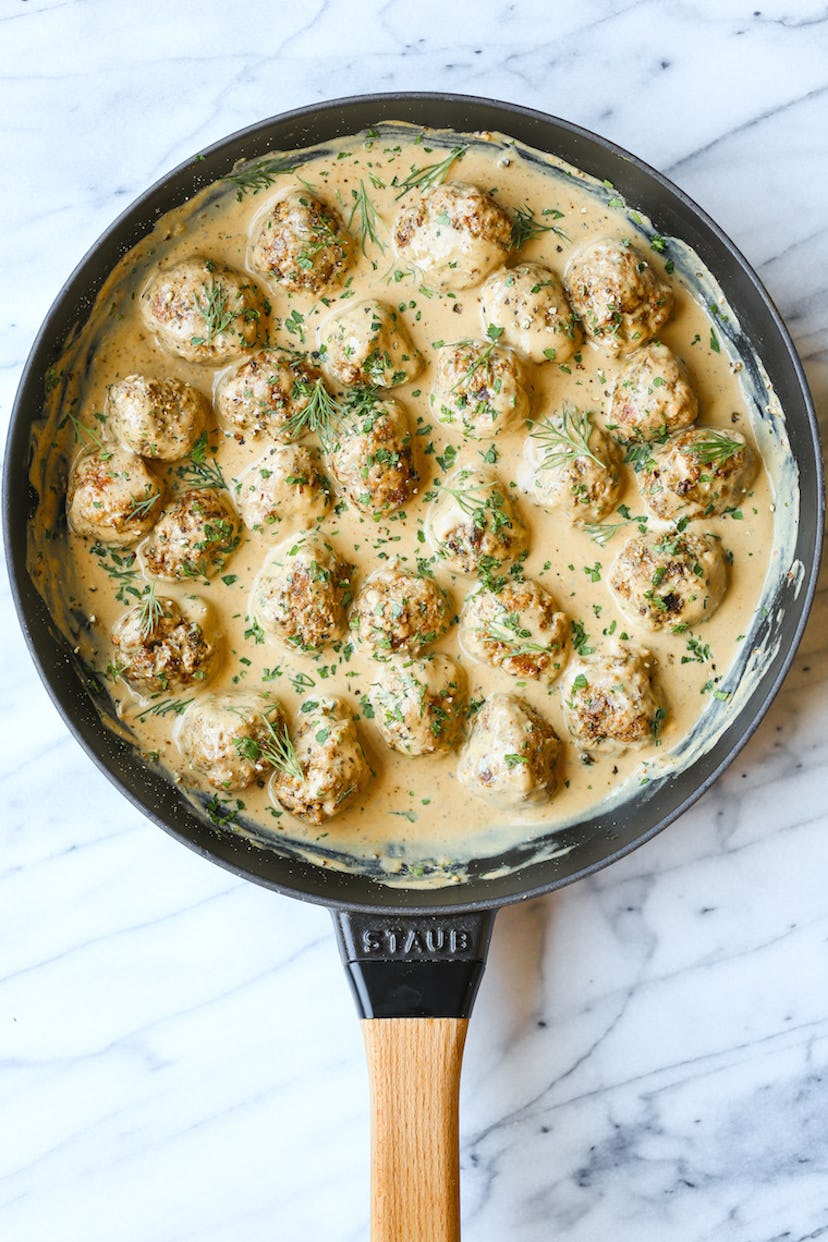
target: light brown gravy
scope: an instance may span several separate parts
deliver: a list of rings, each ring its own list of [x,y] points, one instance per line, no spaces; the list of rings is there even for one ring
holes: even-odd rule
[[[389,750],[361,706],[377,665],[349,642],[311,657],[251,633],[247,605],[253,579],[275,540],[247,530],[223,573],[208,583],[159,584],[159,593],[182,598],[194,592],[211,602],[224,636],[226,660],[209,693],[235,688],[270,694],[292,718],[307,698],[340,694],[353,708],[374,776],[356,800],[321,828],[311,828],[270,803],[265,781],[236,795],[208,792],[183,765],[174,737],[175,712],[154,716],[122,681],[105,681],[125,729],[148,758],[193,789],[195,800],[232,831],[249,831],[260,844],[304,852],[327,865],[366,866],[394,883],[456,883],[469,859],[495,857],[511,846],[578,822],[668,767],[704,715],[725,714],[736,690],[727,677],[752,629],[774,558],[774,491],[764,468],[737,513],[694,521],[689,528],[718,536],[731,558],[727,596],[713,618],[686,634],[640,630],[619,612],[607,585],[610,563],[635,526],[622,527],[604,547],[560,516],[517,499],[532,536],[524,573],[544,585],[597,649],[611,632],[653,652],[667,713],[658,743],[583,762],[565,727],[559,689],[473,662],[459,652],[456,623],[434,648],[459,657],[467,672],[471,701],[496,692],[516,692],[548,718],[566,745],[560,789],[545,806],[507,815],[470,795],[456,780],[457,754],[411,758]],[[741,430],[763,457],[785,450],[777,430],[758,429],[757,416],[769,406],[746,393],[741,359],[728,353],[728,308],[718,301],[714,315],[702,299],[716,300],[715,283],[679,243],[653,246],[650,223],[621,204],[615,192],[563,164],[496,135],[459,136],[387,125],[302,154],[302,166],[255,195],[218,182],[166,218],[116,268],[63,362],[56,394],[86,426],[95,426],[109,385],[125,375],[176,376],[210,396],[220,369],[188,363],[160,348],[142,325],[137,297],[156,267],[197,253],[244,270],[250,224],[271,199],[299,176],[347,219],[362,180],[376,209],[378,243],[359,244],[359,215],[353,218],[355,264],[348,285],[329,293],[330,307],[310,295],[289,294],[275,284],[265,289],[273,308],[271,343],[313,350],[318,320],[354,297],[376,297],[398,308],[427,368],[415,381],[392,390],[415,426],[420,492],[402,511],[378,521],[343,505],[323,519],[320,530],[356,567],[355,586],[393,557],[412,567],[433,550],[418,538],[447,445],[458,451],[457,464],[478,465],[490,442],[464,440],[458,428],[441,425],[428,404],[436,342],[480,337],[479,288],[441,295],[397,262],[389,236],[400,182],[412,169],[440,160],[455,143],[468,145],[448,176],[492,190],[505,209],[559,210],[558,228],[525,243],[515,261],[538,260],[561,276],[569,253],[590,236],[631,239],[662,274],[668,261],[676,310],[658,337],[687,363],[699,398],[701,424]],[[61,413],[56,407],[41,439],[33,474],[43,498],[33,551],[33,573],[62,628],[101,681],[112,658],[111,631],[127,606],[113,556],[99,554],[59,522],[67,463],[78,450],[70,431],[55,431]],[[620,363],[586,342],[570,364],[525,365],[533,386],[532,415],[537,420],[571,402],[603,423],[606,400]],[[228,485],[266,452],[269,442],[262,436],[240,444],[212,424],[208,438]],[[516,479],[526,428],[498,435],[496,471],[505,482]],[[455,617],[476,581],[453,574],[434,556],[429,567],[453,600]],[[626,487],[620,501],[635,514],[645,513],[632,468],[625,465]],[[175,492],[178,465],[151,464]],[[651,517],[649,530],[669,529]]]

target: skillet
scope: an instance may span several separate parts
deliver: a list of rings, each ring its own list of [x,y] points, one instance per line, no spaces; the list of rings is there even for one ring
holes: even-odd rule
[[[329,906],[361,1016],[371,1070],[373,1106],[372,1236],[375,1242],[451,1242],[459,1237],[458,1087],[464,1037],[498,906],[558,889],[607,865],[650,839],[698,799],[740,750],[760,722],[794,657],[815,588],[823,523],[823,494],[816,422],[801,365],[776,309],[745,260],[711,220],[677,188],[631,155],[579,127],[525,108],[472,97],[418,93],[356,97],[292,111],[224,139],[166,176],[133,204],[96,243],[61,290],[32,348],[14,406],[8,438],[3,485],[5,543],[18,617],[35,663],[62,716],[92,759],[133,803],[178,840],[231,871],[279,892]],[[60,633],[27,571],[27,531],[39,499],[28,480],[31,425],[41,414],[47,373],[78,326],[84,322],[107,275],[123,255],[149,232],[160,216],[230,171],[236,162],[357,132],[385,119],[468,132],[493,129],[562,158],[601,181],[609,181],[630,206],[648,214],[659,233],[689,245],[714,275],[734,315],[729,330],[733,352],[752,360],[757,384],[767,377],[779,401],[776,411],[757,409],[758,418],[777,419],[788,446],[776,485],[797,520],[779,549],[778,567],[745,649],[762,655],[740,670],[745,687],[731,711],[719,710],[707,742],[684,768],[646,787],[605,813],[558,834],[556,851],[535,842],[472,866],[464,883],[442,889],[388,888],[369,873],[328,869],[211,823],[106,724],[106,710],[95,702],[95,686]]]

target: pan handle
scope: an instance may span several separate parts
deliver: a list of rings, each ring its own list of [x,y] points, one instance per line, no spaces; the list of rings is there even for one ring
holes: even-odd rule
[[[418,916],[334,912],[334,923],[361,1017],[371,1085],[372,1175],[371,1242],[460,1242],[459,1091],[462,1058],[469,1016],[483,970],[495,913],[480,911],[461,914]]]

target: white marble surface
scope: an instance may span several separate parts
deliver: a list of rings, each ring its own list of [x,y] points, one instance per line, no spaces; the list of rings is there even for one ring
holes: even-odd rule
[[[787,685],[739,760],[706,797],[658,840],[589,882],[501,914],[467,1049],[461,1110],[466,1242],[597,1242],[782,1242],[828,1237],[828,781],[828,601],[824,584]],[[367,1237],[367,1086],[360,1035],[325,911],[262,892],[184,851],[127,805],[67,735],[28,661],[3,580],[0,706],[0,1237],[9,1242],[191,1242],[350,1241]],[[816,0],[553,3],[310,0],[303,5],[83,0],[0,0],[0,261],[6,310],[0,342],[0,403],[5,423],[28,345],[61,282],[102,229],[144,186],[197,149],[244,124],[289,107],[364,90],[448,89],[515,100],[596,128],[668,173],[718,220],[755,264],[792,328],[820,408],[828,397],[828,9]]]

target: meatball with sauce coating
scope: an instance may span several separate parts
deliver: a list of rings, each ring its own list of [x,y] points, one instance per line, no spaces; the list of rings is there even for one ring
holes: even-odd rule
[[[283,716],[278,705],[263,699],[235,693],[200,695],[175,722],[174,737],[179,748],[194,770],[203,775],[212,786],[220,790],[239,791],[248,787],[271,766],[265,756],[274,731],[283,728]]]
[[[516,677],[552,682],[558,677],[567,660],[570,623],[566,615],[558,610],[553,598],[537,581],[520,579],[506,582],[498,592],[482,587],[467,596],[460,617],[460,640],[463,650],[472,657]]]
[[[250,266],[261,275],[275,281],[291,292],[321,293],[337,284],[348,265],[350,253],[350,240],[337,212],[303,187],[286,191],[257,218],[252,236],[249,257]]]
[[[198,577],[210,578],[220,572],[239,542],[239,520],[222,493],[214,489],[190,489],[178,497],[164,510],[142,552],[145,565],[152,575],[170,581],[186,580]]]
[[[340,559],[330,544],[317,535],[298,535],[285,540],[268,556],[255,581],[251,603],[252,613],[263,629],[299,650],[316,651],[340,639],[347,633],[346,608],[351,598],[351,566]]]
[[[686,366],[664,344],[652,343],[634,352],[625,363],[615,380],[607,412],[607,427],[620,442],[655,440],[676,432],[693,424],[698,416],[698,399],[690,383]]]
[[[615,508],[624,486],[621,468],[621,456],[618,446],[594,424],[588,414],[565,405],[561,414],[550,417],[537,424],[526,439],[517,477],[520,488],[535,504],[550,510],[560,509],[574,523],[581,525],[599,521]]]
[[[433,580],[394,564],[373,572],[357,593],[351,612],[350,623],[352,633],[359,643],[376,658],[384,659],[395,653],[418,654],[448,630],[450,606],[445,594]]]
[[[130,375],[110,386],[104,408],[109,432],[119,443],[144,457],[167,462],[175,461],[190,453],[204,426],[209,407],[206,398],[194,388],[176,379],[155,380],[141,375]]]
[[[393,400],[381,401],[370,398],[355,404],[336,427],[335,439],[330,452],[330,464],[334,475],[349,499],[360,510],[370,513],[387,513],[402,507],[417,490],[418,478],[413,459],[413,440],[407,416],[401,405]]]
[[[444,423],[459,426],[464,435],[474,438],[492,438],[529,416],[529,400],[523,368],[516,354],[491,342],[469,340],[438,349],[435,378],[430,401],[437,418]]]
[[[540,264],[528,262],[495,271],[486,281],[481,291],[481,320],[485,331],[492,325],[502,330],[501,342],[513,347],[534,363],[549,361],[564,363],[575,353],[581,341],[580,327],[568,304],[562,285],[555,273]]]
[[[535,709],[518,697],[510,694],[496,694],[488,697],[474,719],[471,732],[458,765],[458,780],[470,792],[497,807],[507,810],[530,808],[547,801],[557,790],[561,744],[553,728]]]
[[[722,514],[742,502],[755,476],[757,465],[755,455],[740,432],[706,427],[694,427],[681,432],[661,445],[653,446],[638,475],[638,482],[645,505],[655,516],[667,520],[686,518],[690,519]]]
[[[282,735],[282,762],[275,766],[269,787],[272,798],[282,807],[295,816],[317,826],[336,815],[367,783],[370,772],[354,719],[347,705],[339,698],[322,698],[317,701],[313,709],[300,715],[296,723],[292,743],[285,731]]]
[[[462,667],[442,652],[418,658],[393,657],[379,667],[376,680],[369,689],[368,696],[374,711],[376,725],[389,747],[403,754],[416,756],[452,750],[458,741],[462,726],[466,695],[466,679]]]
[[[673,305],[673,293],[642,253],[633,246],[612,240],[598,240],[589,243],[574,254],[567,265],[564,282],[572,309],[580,319],[588,339],[607,353],[617,356],[628,353],[652,339],[671,316]]]
[[[711,617],[723,599],[727,585],[727,569],[725,556],[719,541],[706,534],[674,532],[651,534],[630,539],[621,550],[611,568],[609,583],[621,609],[629,619],[656,631],[676,625],[692,626]]]
[[[127,448],[115,447],[81,454],[75,461],[70,472],[67,494],[67,518],[70,528],[79,535],[119,547],[135,543],[150,530],[161,512],[162,485],[150,472],[142,458]]]
[[[318,451],[303,445],[281,444],[272,447],[235,481],[233,492],[235,502],[243,522],[248,529],[273,537],[280,535],[283,524],[292,529],[310,528],[326,515],[331,503],[331,487],[321,468]]]
[[[259,351],[236,367],[220,376],[215,389],[215,405],[220,425],[237,439],[262,434],[279,441],[291,440],[300,428],[303,414],[310,404],[317,382],[321,382],[318,372],[302,354],[282,348],[267,348]]]
[[[220,661],[220,648],[217,640],[207,636],[213,625],[208,606],[204,601],[189,597],[185,612],[177,601],[145,592],[144,598],[124,615],[115,627],[112,638],[115,650],[114,667],[132,689],[142,696],[176,694],[195,685],[204,686],[214,674]]]
[[[428,283],[440,289],[460,290],[476,286],[497,266],[503,262],[510,249],[512,225],[509,216],[490,195],[476,186],[456,182],[434,186],[421,194],[415,193],[403,202],[392,229],[397,258],[422,272]]]
[[[183,260],[174,266],[157,272],[141,296],[141,309],[148,328],[155,333],[163,347],[188,361],[215,366],[224,364],[254,347],[259,338],[265,311],[264,301],[258,288],[245,274],[200,256]]]
[[[410,340],[399,312],[388,304],[371,299],[352,303],[319,325],[318,334],[320,364],[330,382],[341,387],[364,386],[380,388],[391,388],[414,379],[422,369],[422,359]]]
[[[528,549],[528,531],[507,487],[493,471],[461,468],[450,475],[440,490],[428,513],[426,526],[429,542],[448,567],[461,574],[487,574],[519,559]]]
[[[573,660],[565,674],[562,690],[567,727],[577,743],[587,750],[600,749],[617,751],[658,738],[665,714],[653,686],[653,663],[650,653],[615,644],[605,651]]]

